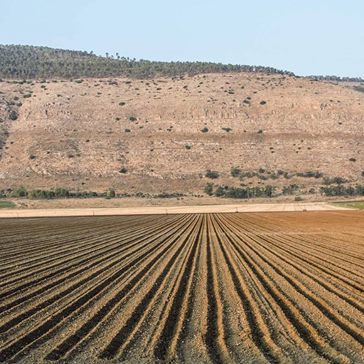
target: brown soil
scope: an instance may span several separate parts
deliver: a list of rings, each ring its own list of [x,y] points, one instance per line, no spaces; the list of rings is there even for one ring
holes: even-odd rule
[[[179,362],[210,363],[214,362],[281,363],[363,363],[364,337],[364,232],[363,213],[354,211],[333,211],[329,212],[198,214],[127,216],[111,217],[0,220],[0,361],[7,362],[40,363],[46,361],[84,363],[125,362],[132,363]]]

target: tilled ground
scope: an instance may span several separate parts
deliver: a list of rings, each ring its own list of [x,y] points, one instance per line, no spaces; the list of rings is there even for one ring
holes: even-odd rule
[[[16,219],[0,220],[0,361],[32,363],[57,362],[91,363],[118,362],[142,363],[169,362],[219,363],[364,363],[364,213],[351,211],[330,212],[156,215],[108,217]]]

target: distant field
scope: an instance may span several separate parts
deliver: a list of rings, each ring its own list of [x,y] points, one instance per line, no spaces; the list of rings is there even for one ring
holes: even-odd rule
[[[131,207],[87,208],[52,208],[48,206],[48,208],[29,209],[25,208],[21,209],[4,209],[0,211],[0,218],[10,218],[45,217],[96,216],[138,215],[173,214],[200,213],[215,213],[260,212],[318,211],[333,211],[346,210],[346,208],[322,202],[297,202],[295,203],[272,203],[248,204],[196,205],[182,205],[172,206],[164,205]]]
[[[364,209],[364,201],[349,201],[347,202],[338,202],[333,204],[340,207],[354,208],[357,209]]]
[[[16,206],[16,204],[10,201],[0,201],[0,208],[12,208]]]
[[[362,211],[337,211],[328,212],[303,212],[157,215],[132,216],[12,219],[0,220],[0,361],[30,363],[48,362],[103,363],[110,359],[115,363],[122,361],[144,363],[167,362],[222,363],[242,362],[251,363],[358,363],[363,362],[364,328],[364,229]]]

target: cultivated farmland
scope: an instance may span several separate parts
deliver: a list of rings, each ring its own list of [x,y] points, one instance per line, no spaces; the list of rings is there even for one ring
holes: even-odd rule
[[[203,363],[219,362],[290,363],[364,363],[364,213],[356,211],[327,212],[195,214],[70,218],[11,219],[0,221],[0,362],[48,362],[102,363],[108,361],[144,362],[169,361]]]

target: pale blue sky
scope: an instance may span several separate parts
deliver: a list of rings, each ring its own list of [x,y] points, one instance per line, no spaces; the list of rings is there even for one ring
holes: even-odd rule
[[[181,1],[165,0],[16,0],[0,0],[0,44],[29,44],[92,51],[103,55],[107,52],[124,56],[154,60],[207,61],[241,64],[264,65],[292,71],[300,75],[317,74],[333,74],[343,76],[364,76],[364,0],[241,0],[185,0]]]

